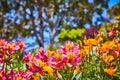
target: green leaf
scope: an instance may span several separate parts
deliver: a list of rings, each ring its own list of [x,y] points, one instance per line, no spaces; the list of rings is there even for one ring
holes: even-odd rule
[[[75,78],[77,79],[75,80],[79,80],[80,76],[81,78],[82,72],[78,73],[80,74],[77,74]]]
[[[73,75],[71,80],[74,80],[76,75],[76,70],[75,72],[74,70]]]
[[[64,80],[63,76],[57,71],[57,76],[58,76],[60,80]]]

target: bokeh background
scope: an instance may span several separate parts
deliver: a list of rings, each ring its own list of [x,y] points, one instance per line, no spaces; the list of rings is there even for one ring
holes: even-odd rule
[[[25,43],[27,46],[27,50],[31,50],[35,48],[43,47],[46,49],[55,49],[61,46],[65,41],[69,40],[74,42],[78,42],[84,38],[85,35],[87,39],[88,38],[93,36],[101,31],[105,31],[109,30],[109,28],[113,27],[114,23],[118,25],[120,24],[120,0],[0,0],[0,38],[4,38],[8,41],[16,41],[21,39],[25,41]]]

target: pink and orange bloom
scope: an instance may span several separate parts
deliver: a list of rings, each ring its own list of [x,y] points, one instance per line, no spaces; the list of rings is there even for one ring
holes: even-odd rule
[[[68,60],[66,55],[59,51],[56,51],[56,53],[53,53],[55,54],[51,57],[50,57],[49,61],[49,65],[54,68],[57,69],[62,69]]]

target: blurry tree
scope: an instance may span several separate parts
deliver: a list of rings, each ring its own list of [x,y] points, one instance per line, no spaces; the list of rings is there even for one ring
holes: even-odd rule
[[[33,37],[39,45],[39,46],[44,47],[44,43],[46,42],[51,44],[52,45],[53,45],[55,37],[59,34],[62,29],[68,30],[68,31],[74,28],[76,29],[79,28],[83,28],[85,24],[89,24],[90,25],[94,24],[95,26],[100,24],[98,23],[100,22],[104,22],[104,19],[102,15],[101,15],[103,12],[103,10],[108,8],[108,4],[107,4],[109,0],[0,0],[0,37],[7,38],[5,39],[9,40],[21,37]],[[93,16],[94,16],[97,15],[95,20],[93,22]],[[49,36],[46,36],[47,35]]]
[[[109,22],[106,24],[102,24],[101,26],[101,30],[100,28],[101,31],[105,30],[109,30],[108,31],[112,28],[119,28],[120,24],[120,12],[119,14],[120,8],[120,2],[118,3],[109,9],[108,10],[109,15],[110,13]]]
[[[118,3],[112,7],[108,9],[108,12],[110,16],[108,22],[109,23],[103,24],[100,26],[100,32],[105,32],[103,33],[104,35],[104,39],[106,40],[110,40],[111,38],[111,40],[116,37],[120,37],[120,12],[119,14],[120,8],[120,2]],[[112,36],[107,35],[110,34],[111,35],[112,33]]]

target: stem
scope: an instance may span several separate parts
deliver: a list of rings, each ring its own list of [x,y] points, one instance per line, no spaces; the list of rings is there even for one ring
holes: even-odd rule
[[[4,61],[3,64],[2,68],[4,71],[5,65]]]

